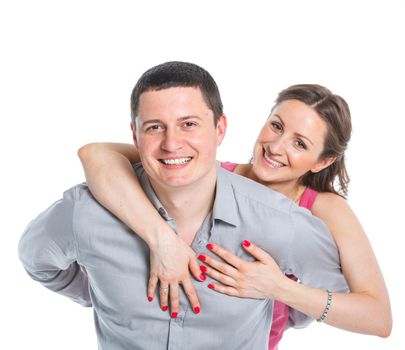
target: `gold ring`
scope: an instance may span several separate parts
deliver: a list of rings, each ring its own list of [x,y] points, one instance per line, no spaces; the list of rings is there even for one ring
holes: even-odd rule
[[[160,287],[160,293],[164,295],[166,295],[168,293],[169,287]]]

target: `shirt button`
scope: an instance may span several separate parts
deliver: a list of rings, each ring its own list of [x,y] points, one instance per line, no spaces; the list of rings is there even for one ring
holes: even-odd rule
[[[161,216],[165,217],[166,216],[166,212],[163,208],[159,208],[158,211]]]

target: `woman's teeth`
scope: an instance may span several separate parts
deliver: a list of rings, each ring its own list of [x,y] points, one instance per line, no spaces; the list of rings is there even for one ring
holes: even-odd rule
[[[271,159],[270,159],[266,153],[265,151],[264,153],[264,157],[265,159],[271,166],[275,168],[279,168],[284,166],[284,164]]]
[[[192,159],[191,157],[187,157],[187,158],[167,159],[161,159],[161,163],[162,162],[167,165],[178,165],[187,163]]]

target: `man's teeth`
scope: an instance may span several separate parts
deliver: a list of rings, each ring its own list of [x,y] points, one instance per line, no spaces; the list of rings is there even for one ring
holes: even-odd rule
[[[276,168],[280,168],[280,167],[284,166],[284,164],[271,159],[270,159],[266,153],[265,151],[264,156],[264,157],[268,163],[271,163],[269,164]]]
[[[161,160],[164,164],[169,165],[177,165],[184,164],[188,162],[192,159],[191,157],[187,157],[187,158],[168,159],[163,159]]]

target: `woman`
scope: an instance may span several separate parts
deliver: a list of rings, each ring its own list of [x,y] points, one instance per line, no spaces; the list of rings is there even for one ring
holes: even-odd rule
[[[177,237],[148,201],[139,186],[132,170],[131,163],[139,160],[132,146],[116,144],[96,144],[85,146],[79,150],[90,189],[98,200],[144,239],[151,249],[151,275],[148,288],[148,299],[152,301],[158,281],[165,285],[179,283],[188,286],[188,266],[194,276],[201,281],[208,275],[222,284],[208,284],[214,291],[240,297],[275,299],[274,317],[269,342],[269,349],[275,349],[288,321],[288,306],[305,314],[334,326],[351,331],[387,337],[391,331],[392,323],[389,298],[381,272],[369,242],[360,224],[344,198],[349,181],[344,162],[344,155],[351,133],[351,125],[349,108],[343,99],[320,85],[295,85],[284,90],[279,94],[274,107],[255,144],[252,161],[248,164],[221,163],[221,166],[240,175],[245,176],[285,195],[298,204],[307,208],[326,223],[334,237],[340,252],[343,271],[351,291],[347,294],[333,292],[333,307],[330,306],[332,294],[294,282],[282,273],[270,255],[247,241],[243,242],[244,248],[258,260],[254,262],[244,261],[216,245],[210,245],[210,249],[220,257],[223,263],[203,255],[198,257],[206,264],[198,267],[193,250]],[[189,288],[186,292],[193,308],[200,307],[195,290]],[[166,293],[160,293],[161,310],[167,310],[169,302]],[[178,300],[170,296],[172,311],[178,309]],[[335,189],[335,182],[339,182],[339,189]]]

